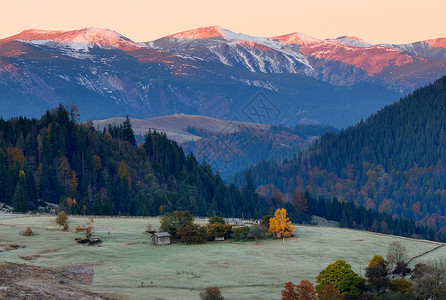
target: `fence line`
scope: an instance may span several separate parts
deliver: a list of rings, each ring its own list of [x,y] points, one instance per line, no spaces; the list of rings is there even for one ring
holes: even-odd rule
[[[176,289],[197,290],[201,290],[205,288],[205,287],[182,286],[167,285],[163,285],[151,284],[146,285],[142,282],[144,285],[137,285],[136,288],[163,288]],[[262,283],[258,284],[254,284],[236,285],[225,285],[217,286],[220,288],[233,288],[256,287],[271,287],[269,286],[283,287],[284,283]],[[98,284],[92,284],[91,286],[95,287],[112,288],[118,288],[122,289],[123,288],[128,288],[133,289],[136,287],[134,286],[122,286],[118,285]]]
[[[69,214],[69,216],[74,217],[82,217],[98,219],[160,219],[164,216],[131,216],[109,215],[85,215],[73,214]],[[15,218],[22,217],[49,217],[47,216],[54,217],[58,214],[44,213],[16,213],[3,213],[4,215],[8,215],[11,217],[17,217]],[[208,221],[210,217],[195,216],[193,221]],[[260,220],[253,219],[231,218],[233,219],[237,219],[241,220],[246,223],[253,223]]]
[[[436,250],[439,248],[444,246],[444,244],[442,244],[437,246],[432,249],[426,251],[418,255],[411,257],[407,262],[408,265],[411,261],[416,259],[427,254]]]

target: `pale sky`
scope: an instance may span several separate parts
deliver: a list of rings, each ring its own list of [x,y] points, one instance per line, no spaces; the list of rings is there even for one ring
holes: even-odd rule
[[[178,32],[199,27],[217,25],[235,32],[258,36],[273,36],[296,32],[301,32],[319,38],[333,38],[344,35],[357,36],[372,43],[405,43],[446,36],[446,0],[278,0],[274,1],[258,0],[228,0],[222,1],[206,0],[33,0],[0,0],[0,39],[28,29],[69,30],[93,27],[112,29],[137,42],[149,41]]]

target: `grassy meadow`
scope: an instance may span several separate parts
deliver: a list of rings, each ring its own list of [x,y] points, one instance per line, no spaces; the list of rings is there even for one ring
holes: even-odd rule
[[[221,287],[223,296],[227,299],[278,299],[283,285],[286,281],[298,282],[304,278],[314,282],[317,274],[329,264],[339,259],[345,259],[358,274],[364,275],[364,269],[373,255],[378,254],[385,256],[389,243],[398,239],[406,246],[409,256],[414,256],[436,247],[437,243],[400,238],[346,229],[309,226],[296,226],[296,237],[285,241],[269,239],[257,243],[253,241],[240,241],[210,242],[199,245],[185,245],[177,241],[171,245],[159,246],[152,245],[150,235],[144,232],[149,222],[155,229],[159,227],[159,218],[96,218],[94,224],[94,234],[103,240],[101,247],[90,247],[77,245],[74,238],[82,235],[74,233],[74,227],[87,221],[87,217],[70,217],[69,222],[70,228],[69,232],[62,232],[55,222],[55,216],[22,216],[0,215],[0,244],[10,244],[14,243],[27,246],[22,249],[0,253],[0,261],[5,261],[52,267],[65,264],[90,263],[95,264],[95,272],[92,285],[79,285],[79,287],[120,299],[199,299],[199,289],[212,285]],[[446,247],[442,247],[413,261],[412,265],[423,260],[435,258],[446,254]],[[20,234],[29,226],[38,234],[30,237]],[[34,255],[35,259],[30,261],[20,258]]]

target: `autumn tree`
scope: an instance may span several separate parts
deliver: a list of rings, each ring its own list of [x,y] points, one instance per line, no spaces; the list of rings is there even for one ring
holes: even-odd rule
[[[319,274],[316,278],[316,289],[319,293],[324,286],[331,284],[335,286],[335,288],[339,290],[342,295],[349,294],[355,296],[359,296],[361,292],[359,288],[361,281],[359,276],[352,270],[351,265],[343,260],[338,260],[334,263],[329,265],[323,270]]]
[[[80,233],[85,232],[87,240],[88,239],[90,239],[92,234],[92,231],[94,227],[93,225],[94,221],[93,218],[90,217],[86,223],[85,225],[76,225],[75,231],[76,233]]]
[[[60,211],[57,216],[56,219],[56,223],[60,226],[62,226],[65,231],[67,231],[69,227],[68,222],[68,217],[65,211]]]
[[[69,194],[73,197],[76,197],[77,193],[78,182],[77,175],[75,171],[71,169],[70,165],[67,158],[66,157],[62,157],[59,162],[58,172],[59,174],[60,182],[62,182],[67,189]]]
[[[388,278],[389,272],[388,264],[383,258],[383,257],[379,255],[375,255],[371,260],[366,270],[365,275],[368,281],[375,289],[379,295],[383,294],[390,285],[390,279]]]
[[[314,286],[310,281],[306,280],[301,280],[300,284],[296,285],[297,299],[302,300],[315,300],[317,299],[316,292]]]
[[[284,288],[281,293],[282,295],[282,300],[297,300],[297,293],[295,289],[297,287],[291,282],[286,282]]]
[[[272,234],[277,237],[281,236],[282,238],[283,243],[285,239],[286,238],[292,236],[293,233],[295,229],[295,227],[291,225],[291,222],[287,216],[287,214],[286,209],[277,209],[274,216],[270,220],[270,224],[268,232]]]
[[[118,167],[118,176],[120,180],[120,183],[125,183],[128,185],[128,189],[131,190],[131,177],[130,173],[128,169],[128,165],[123,161],[121,161]]]
[[[332,284],[329,284],[324,286],[319,290],[318,295],[318,299],[323,300],[342,300],[343,298],[343,296],[341,295],[339,290]]]
[[[292,200],[292,205],[296,211],[297,212],[300,214],[305,214],[308,208],[308,201],[305,196],[300,190],[296,189],[293,193]]]
[[[224,298],[221,294],[220,288],[216,287],[209,286],[202,291],[200,293],[200,299],[203,300],[223,300]]]
[[[407,280],[400,278],[396,279],[395,279],[390,282],[390,287],[389,289],[394,292],[399,292],[404,299],[408,298],[414,294],[414,290],[411,282]]]

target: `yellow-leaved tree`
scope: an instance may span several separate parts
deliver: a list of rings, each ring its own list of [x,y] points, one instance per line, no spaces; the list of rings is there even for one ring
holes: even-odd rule
[[[270,223],[269,221],[270,226],[268,232],[272,234],[277,237],[281,236],[283,242],[286,237],[291,237],[295,229],[295,226],[292,226],[287,215],[286,209],[277,209],[274,215],[274,217],[270,218]]]

